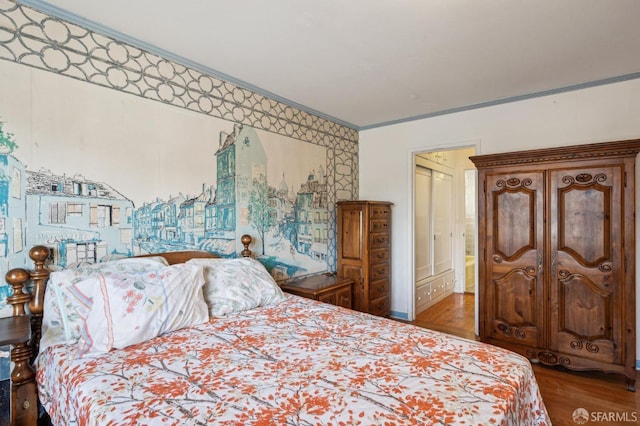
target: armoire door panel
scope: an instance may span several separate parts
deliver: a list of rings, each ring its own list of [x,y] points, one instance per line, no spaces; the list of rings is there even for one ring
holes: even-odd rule
[[[557,194],[558,200],[558,250],[569,253],[576,261],[589,266],[595,266],[608,259],[611,253],[611,219],[613,206],[611,202],[613,187],[607,186],[607,180],[612,181],[611,176],[604,173],[593,176],[587,173],[581,173],[576,176],[562,176],[563,182],[569,184],[558,188]]]
[[[535,192],[522,188],[505,188],[504,190],[494,192],[493,196],[494,210],[498,213],[493,224],[494,244],[494,252],[506,259],[511,260],[520,254],[529,250],[535,249],[535,228],[531,226],[535,219]]]
[[[608,363],[622,363],[621,346],[616,344],[622,340],[620,323],[616,320],[617,314],[614,309],[614,301],[612,292],[601,288],[582,274],[567,274],[565,270],[559,272],[559,293],[557,311],[557,333],[553,333],[551,348],[558,352]]]
[[[501,340],[532,346],[542,345],[542,305],[544,296],[542,292],[544,227],[544,172],[523,173],[513,172],[487,176],[486,209],[486,229],[487,253],[486,272],[489,279],[486,284],[484,297],[487,321],[485,335]]]
[[[613,308],[621,303],[622,297],[620,284],[623,259],[620,255],[620,243],[624,237],[622,204],[623,174],[618,166],[554,171],[550,172],[551,268],[550,302],[551,306],[550,324],[552,328],[550,349],[603,362],[622,363],[623,332],[622,313]]]
[[[572,275],[560,280],[559,314],[559,331],[576,335],[588,340],[603,339],[612,339],[612,332],[613,328],[612,319],[613,300],[611,292],[601,289],[587,278],[581,275]]]
[[[488,290],[488,294],[493,300],[492,307],[493,311],[491,317],[493,318],[491,336],[497,339],[511,341],[521,344],[536,345],[538,341],[538,332],[537,291],[538,283],[535,275],[531,276],[528,272],[520,269],[511,269],[504,277],[495,280]]]
[[[536,285],[535,276],[529,276],[525,271],[521,270],[513,269],[504,277],[496,281],[494,286],[496,313],[496,320],[517,326],[535,326],[536,318],[535,304],[528,303],[531,297],[535,297]]]

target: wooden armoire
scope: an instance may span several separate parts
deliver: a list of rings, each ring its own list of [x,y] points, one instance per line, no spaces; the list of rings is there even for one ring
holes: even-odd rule
[[[635,297],[635,163],[640,147],[640,140],[623,141],[470,157],[478,169],[479,328],[481,340],[521,353],[533,361],[578,370],[596,370],[625,374],[628,390],[634,390],[636,342]]]
[[[353,309],[381,316],[389,316],[391,312],[391,207],[392,203],[388,202],[368,201],[339,201],[337,205],[337,272],[339,276],[349,278],[354,281],[353,290]]]

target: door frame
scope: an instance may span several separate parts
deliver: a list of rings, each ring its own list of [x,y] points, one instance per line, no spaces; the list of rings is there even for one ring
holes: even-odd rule
[[[409,321],[414,321],[416,316],[415,303],[415,212],[415,178],[416,156],[425,153],[439,151],[452,151],[466,149],[475,149],[475,155],[479,155],[481,145],[480,140],[468,140],[455,142],[416,147],[412,148],[408,151],[408,184],[409,191],[407,199],[409,200],[408,216],[407,221],[409,229],[407,243],[407,251],[408,255],[406,260],[409,273],[410,283],[407,290],[408,302],[409,300],[407,316]],[[474,297],[475,321],[476,334],[478,334],[478,299],[477,290]],[[477,221],[476,219],[475,238],[475,244],[474,251],[477,259]],[[476,277],[477,275],[477,261],[476,263]]]

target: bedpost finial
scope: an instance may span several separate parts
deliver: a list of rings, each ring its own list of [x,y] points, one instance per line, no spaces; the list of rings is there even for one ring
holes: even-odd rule
[[[27,270],[20,268],[15,268],[8,271],[5,275],[5,279],[12,289],[12,294],[5,299],[8,305],[12,306],[13,311],[11,316],[19,316],[26,315],[26,311],[25,307],[31,299],[31,295],[23,290],[24,284],[29,280],[30,274]]]
[[[24,269],[20,268],[15,268],[8,271],[5,276],[6,281],[10,284],[14,284],[22,286],[30,277],[29,272]]]
[[[39,245],[30,249],[29,254],[30,257],[34,262],[37,261],[43,262],[48,258],[49,254],[49,248],[45,246]]]
[[[244,248],[241,253],[242,258],[243,257],[251,257],[252,254],[250,248],[249,250],[249,245],[250,245],[252,241],[252,237],[247,234],[243,234],[245,235],[242,235],[240,240],[244,247]]]

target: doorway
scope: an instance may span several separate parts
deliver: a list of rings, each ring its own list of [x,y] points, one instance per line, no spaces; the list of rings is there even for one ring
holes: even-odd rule
[[[469,157],[475,155],[475,147],[457,149],[421,152],[414,153],[413,219],[414,223],[414,276],[415,280],[414,309],[416,316],[421,316],[449,296],[467,294],[466,300],[470,300],[473,305],[469,311],[476,312],[473,294],[476,288],[476,237],[477,233],[476,216],[476,170]]]

